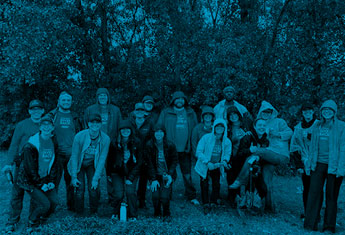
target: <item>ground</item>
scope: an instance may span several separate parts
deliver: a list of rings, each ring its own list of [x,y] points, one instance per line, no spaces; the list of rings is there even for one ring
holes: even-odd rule
[[[65,201],[65,186],[63,180],[59,188],[60,203],[56,211],[51,217],[46,225],[41,226],[39,234],[153,234],[270,234],[320,234],[317,232],[306,232],[303,228],[303,223],[300,217],[303,208],[302,204],[301,183],[300,177],[296,176],[292,177],[274,176],[274,197],[278,211],[274,214],[253,215],[247,212],[241,217],[235,209],[231,209],[228,205],[220,206],[215,208],[208,214],[204,216],[201,206],[195,206],[185,201],[183,196],[184,190],[182,179],[179,173],[173,188],[173,199],[171,203],[172,218],[172,222],[166,222],[152,217],[153,211],[150,192],[147,193],[148,209],[139,209],[139,216],[137,221],[121,222],[115,219],[111,219],[111,210],[107,203],[105,181],[104,176],[101,182],[102,196],[99,211],[99,215],[90,217],[77,217],[72,213],[66,210]],[[0,180],[0,234],[4,229],[9,212],[10,193],[11,187],[6,181],[5,175],[1,175]],[[343,183],[338,201],[337,230],[338,234],[345,234],[345,183]],[[29,197],[26,194],[21,219],[14,234],[25,234],[28,214]],[[198,197],[200,200],[200,193],[199,178],[194,172],[193,180],[199,193]],[[0,152],[0,167],[3,167],[7,156],[5,151]],[[222,179],[221,195],[225,199],[226,195],[225,180]]]

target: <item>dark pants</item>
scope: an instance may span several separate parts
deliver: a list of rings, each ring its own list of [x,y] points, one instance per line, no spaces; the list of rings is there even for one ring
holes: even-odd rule
[[[301,177],[302,178],[303,188],[303,198],[304,212],[304,216],[306,213],[307,202],[308,196],[310,185],[310,176],[309,176],[304,173],[303,173]],[[324,200],[321,200],[321,204],[322,202]]]
[[[169,216],[171,215],[170,210],[170,202],[172,195],[172,183],[168,188],[164,187],[164,186],[162,178],[160,178],[158,179],[160,186],[155,192],[152,192],[152,198],[154,210],[154,216],[161,216],[162,214],[162,206],[163,208],[163,215],[164,217]]]
[[[108,201],[110,205],[114,199],[114,192],[115,194],[113,187],[112,178],[111,180],[111,175],[107,175],[107,185]],[[115,152],[115,148],[114,148],[113,144],[110,144],[107,158],[114,157]],[[106,169],[108,168],[106,167],[105,167]]]
[[[113,173],[112,176],[112,181],[114,193],[114,200],[112,201],[112,205],[114,209],[114,214],[120,215],[120,208],[121,204],[123,201],[125,196],[125,192],[126,192],[126,196],[128,208],[128,214],[127,212],[128,217],[137,217],[137,193],[136,191],[138,179],[134,180],[131,185],[125,185],[125,177],[115,173]]]
[[[31,198],[31,205],[32,211],[30,212],[29,219],[30,223],[36,225],[46,220],[49,216],[49,215],[53,213],[56,207],[57,203],[57,194],[56,189],[55,189],[45,192],[35,187],[32,191],[28,192]]]
[[[183,152],[179,152],[178,155],[180,167],[183,178],[185,189],[185,195],[189,201],[196,198],[196,191],[194,187],[192,182],[191,171],[191,154],[189,153]]]
[[[148,168],[147,164],[142,164],[140,172],[138,188],[137,194],[138,194],[139,207],[144,207],[145,205],[146,192],[147,188],[148,178]]]
[[[216,170],[209,170],[207,174],[207,176],[204,180],[201,176],[200,181],[201,192],[202,202],[203,204],[212,203],[216,203],[217,201],[220,197],[220,170],[218,169],[214,169]],[[209,197],[209,181],[210,177],[212,181],[212,191],[210,199]]]
[[[239,174],[243,166],[246,159],[241,158],[237,157],[236,159],[236,157],[232,159],[230,163],[232,167],[227,171],[227,181],[228,185],[231,185],[235,181]],[[236,196],[240,194],[240,189],[228,189],[228,199],[231,204],[234,205],[236,197]]]
[[[326,186],[326,206],[324,218],[324,230],[329,230],[335,232],[336,223],[337,207],[337,201],[339,194],[340,187],[343,179],[343,177],[336,177],[336,175],[328,174],[328,164],[317,163],[315,170],[311,172],[310,181],[310,185],[307,203],[306,211],[306,215],[304,223],[304,227],[308,229],[317,230],[318,220],[320,213],[322,205],[323,193],[323,189],[325,181],[327,181]]]
[[[85,175],[87,179],[87,186],[89,194],[89,201],[90,211],[91,213],[95,213],[97,212],[100,196],[100,189],[99,185],[96,190],[92,189],[91,190],[92,179],[94,175],[95,171],[95,169],[93,165],[91,165],[86,167],[82,166],[79,173],[77,177],[80,182],[81,182],[80,186],[76,188],[75,193],[75,209],[77,213],[83,213],[84,211],[84,203],[85,181]]]
[[[10,216],[9,216],[7,224],[9,225],[13,225],[17,223],[20,219],[20,215],[22,210],[23,205],[24,193],[25,191],[16,184],[18,175],[18,167],[16,167],[14,174],[14,180],[13,178],[14,183],[12,187],[11,194],[11,202],[10,200],[11,209]]]
[[[71,184],[71,177],[68,172],[67,167],[70,158],[71,157],[66,155],[60,154],[58,154],[57,157],[59,164],[59,173],[57,179],[57,190],[61,180],[63,174],[66,186],[66,195],[67,209],[70,210],[74,210],[74,189],[72,185]]]

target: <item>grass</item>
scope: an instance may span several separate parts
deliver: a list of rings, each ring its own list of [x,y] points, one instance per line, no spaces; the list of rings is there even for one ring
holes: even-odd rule
[[[120,222],[111,218],[111,208],[107,205],[105,178],[103,177],[101,183],[101,203],[98,216],[84,217],[77,217],[72,213],[66,210],[65,186],[63,180],[59,190],[60,203],[55,213],[51,217],[46,224],[40,227],[40,231],[35,234],[79,234],[83,235],[90,234],[320,234],[317,232],[306,232],[303,228],[303,223],[299,216],[303,210],[302,201],[302,195],[300,191],[302,184],[299,177],[292,177],[274,176],[274,182],[275,186],[274,191],[274,196],[278,212],[274,214],[252,215],[246,212],[244,217],[240,217],[237,211],[232,209],[226,205],[217,207],[212,209],[211,213],[204,215],[201,206],[195,206],[184,200],[184,189],[182,180],[180,174],[173,188],[173,199],[171,203],[172,221],[169,223],[152,217],[153,211],[150,192],[147,195],[147,201],[148,209],[140,209],[138,220],[129,222]],[[3,231],[10,210],[9,206],[11,186],[6,181],[5,176],[1,175],[0,180],[0,223],[0,231]],[[339,197],[338,204],[339,209],[337,219],[337,232],[340,234],[345,234],[345,184],[343,184]],[[21,234],[25,233],[28,220],[29,197],[25,194],[24,207],[22,213],[21,219],[14,234]],[[0,152],[0,167],[2,168],[7,157],[6,152]],[[193,181],[200,195],[199,178],[194,172]],[[224,199],[226,196],[225,179],[222,179],[221,195]]]

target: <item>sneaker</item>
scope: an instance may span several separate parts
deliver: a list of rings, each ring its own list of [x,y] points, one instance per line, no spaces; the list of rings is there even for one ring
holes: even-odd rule
[[[242,184],[239,182],[241,181],[235,180],[234,183],[229,186],[229,189],[238,189]]]
[[[192,199],[190,202],[194,205],[200,205],[199,201],[196,199]]]
[[[132,217],[128,219],[129,222],[133,222],[137,221],[136,217]]]

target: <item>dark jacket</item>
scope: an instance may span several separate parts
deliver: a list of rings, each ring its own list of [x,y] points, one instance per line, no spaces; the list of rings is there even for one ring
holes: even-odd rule
[[[140,128],[137,128],[135,120],[135,117],[131,117],[133,118],[130,118],[130,122],[131,122],[135,137],[138,138],[141,144],[141,148],[143,148],[151,135],[152,135],[153,129],[153,125],[150,119],[149,118],[145,118],[145,120],[141,126]]]
[[[124,150],[123,146],[119,143],[115,146],[114,150],[114,154],[112,156],[108,156],[107,160],[106,169],[107,175],[114,173],[118,174],[133,182],[139,175],[140,168],[143,162],[142,155],[142,150],[140,146],[140,141],[136,138],[132,137],[129,141],[127,145],[128,149],[130,152],[130,156],[128,162],[124,165]]]
[[[23,150],[23,159],[20,165],[18,175],[17,182],[18,186],[24,189],[24,190],[31,191],[35,188],[41,188],[45,184],[52,182],[57,188],[57,181],[59,168],[58,166],[57,159],[54,157],[51,164],[50,169],[47,176],[41,179],[38,173],[38,163],[39,155],[38,151],[37,144],[31,142],[30,139],[34,139],[39,135],[38,133],[30,138],[28,143],[24,145]],[[55,137],[53,137],[54,149],[55,153],[57,149],[57,143]]]
[[[77,133],[82,130],[83,130],[83,122],[82,120],[77,113],[71,111],[71,113],[73,120],[75,128],[75,133]],[[55,123],[56,116],[58,111],[58,108],[56,108],[52,110],[48,113],[45,115],[48,115],[53,121]]]
[[[164,139],[163,146],[164,155],[168,170],[168,174],[172,176],[175,180],[176,178],[176,167],[178,163],[178,157],[175,145],[171,142]],[[149,179],[153,181],[157,179],[158,175],[157,174],[158,150],[155,143],[153,139],[152,139],[147,142],[147,143],[145,147],[145,155],[148,156],[148,159]]]

